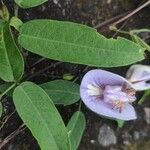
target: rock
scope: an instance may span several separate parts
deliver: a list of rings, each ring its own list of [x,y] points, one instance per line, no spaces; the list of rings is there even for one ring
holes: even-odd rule
[[[117,143],[117,139],[114,132],[108,125],[104,124],[101,128],[100,126],[98,137],[98,140],[99,144],[105,147],[112,145]]]
[[[53,0],[53,3],[59,7],[61,7],[61,3],[60,5],[59,0]]]
[[[135,141],[138,141],[140,138],[140,133],[138,131],[134,131],[133,136]]]
[[[110,4],[112,1],[113,0],[107,0],[107,4]]]
[[[95,140],[90,140],[91,145],[92,144],[95,144]]]
[[[59,1],[60,0],[53,0],[54,4],[56,4],[57,5]]]
[[[123,144],[126,145],[130,145],[131,144],[133,140],[131,135],[126,131],[122,134]]]
[[[149,127],[145,128],[140,130],[141,139],[142,137],[143,139],[149,137],[150,137],[149,131]]]
[[[150,124],[150,108],[145,107],[144,109],[145,113],[145,121],[148,123],[146,124]]]

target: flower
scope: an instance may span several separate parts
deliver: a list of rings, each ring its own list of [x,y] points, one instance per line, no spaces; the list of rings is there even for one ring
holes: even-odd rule
[[[127,79],[124,78],[116,74],[106,71],[98,69],[92,70],[85,74],[81,83],[80,90],[81,99],[82,99],[86,106],[96,113],[103,116],[112,118],[116,119],[127,120],[132,120],[137,118],[136,113],[131,103],[135,101],[136,99],[135,94],[137,90],[144,90],[150,88],[150,84],[146,82],[150,79],[150,67],[142,65],[134,65],[128,70],[127,75]]]
[[[145,65],[134,65],[130,67],[127,73],[126,79],[127,78],[132,84],[132,85],[136,91],[140,91],[150,89],[150,83],[148,82],[150,79],[150,67]]]

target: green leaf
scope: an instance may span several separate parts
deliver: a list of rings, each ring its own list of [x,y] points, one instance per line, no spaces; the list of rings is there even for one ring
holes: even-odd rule
[[[2,103],[0,101],[0,118],[1,118],[3,110]]]
[[[59,104],[68,105],[72,104],[76,102],[80,99],[79,89],[79,85],[75,83],[69,81],[63,80],[53,80],[55,81],[48,82],[40,85],[50,97],[55,104]]]
[[[9,13],[8,9],[4,3],[2,2],[4,1],[1,1],[2,5],[2,9],[0,11],[0,16],[3,20],[8,21],[9,21],[10,14]]]
[[[112,67],[128,65],[141,60],[144,59],[143,53],[143,49],[135,43],[123,38],[119,37],[116,39],[108,39],[101,35],[94,29],[87,26],[69,22],[65,22],[50,20],[33,20],[35,21],[30,21],[24,24],[21,28],[19,39],[19,42],[23,48],[27,49],[27,50],[44,57],[65,62],[68,62],[100,67]]]
[[[138,104],[140,105],[144,103],[144,102],[150,98],[150,90],[146,90],[148,91],[145,91],[142,97],[139,101]]]
[[[68,131],[71,145],[71,150],[77,150],[78,147],[80,143],[83,133],[85,129],[86,123],[85,118],[83,113],[79,111],[78,111],[76,112],[75,112],[73,116],[71,118],[67,126]]]
[[[18,18],[14,16],[13,16],[10,21],[10,26],[14,27],[15,29],[19,31],[20,28],[23,24],[23,22]]]
[[[68,150],[70,149],[69,140],[67,132],[67,130],[60,115],[55,106],[49,97],[44,91],[44,90],[35,84],[31,82],[24,82],[15,89],[13,95],[14,104],[15,104],[17,111],[24,122],[31,131],[33,135],[37,140],[42,150]]]
[[[13,37],[11,33],[10,28],[8,23],[0,22],[0,78],[2,78],[4,80],[9,82],[18,80],[22,77],[24,69],[24,63],[23,58],[19,50],[14,41]]]
[[[29,8],[37,6],[42,4],[47,1],[49,0],[15,0],[15,1],[20,7],[25,8]]]

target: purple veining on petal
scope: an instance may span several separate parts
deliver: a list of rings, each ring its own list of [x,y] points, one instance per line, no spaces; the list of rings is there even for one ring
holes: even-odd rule
[[[121,113],[127,103],[132,102],[136,100],[135,94],[135,90],[133,95],[133,92],[131,96],[128,92],[127,94],[125,91],[124,92],[122,86],[108,86],[108,84],[105,88],[105,90],[103,92],[104,97],[103,98],[104,102],[105,102],[111,105],[113,109],[116,109]]]
[[[129,95],[128,94],[123,92],[122,89],[124,85],[129,88],[128,89],[132,88],[132,84],[129,81],[122,77],[116,74],[107,71],[96,69],[97,70],[92,70],[87,73],[84,77],[81,84],[80,88],[80,92],[81,98],[87,107],[98,114],[108,117],[124,120],[129,120],[136,119],[136,114],[133,107],[127,102],[130,102],[129,99],[133,99],[131,101],[135,100],[135,96]]]
[[[150,83],[148,83],[146,82],[150,80],[150,68],[149,66],[141,65],[134,65],[130,67],[127,73],[127,79],[131,82],[134,89],[138,91],[146,90],[150,88]]]
[[[136,97],[135,96],[135,91],[134,94],[130,95],[129,94],[129,93],[124,92],[122,88],[122,86],[108,86],[107,84],[103,93],[104,97],[104,101],[112,101],[116,99],[117,100],[121,99],[124,103],[125,102],[135,101]]]

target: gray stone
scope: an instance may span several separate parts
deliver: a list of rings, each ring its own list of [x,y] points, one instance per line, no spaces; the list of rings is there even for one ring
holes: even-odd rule
[[[145,121],[148,123],[146,124],[150,124],[150,108],[145,107],[144,109],[145,113]]]
[[[101,128],[100,126],[98,137],[98,140],[99,144],[105,147],[112,145],[117,143],[117,139],[114,132],[108,125],[104,124]]]
[[[95,144],[95,140],[90,140],[91,145],[92,144]]]
[[[110,4],[112,1],[113,0],[107,0],[107,4]]]
[[[134,131],[133,136],[135,141],[138,141],[140,138],[140,133],[138,131]]]
[[[53,3],[59,7],[61,7],[61,3],[60,5],[59,0],[53,0]]]
[[[133,140],[131,135],[126,131],[122,134],[123,144],[126,145],[130,145]]]
[[[57,5],[59,1],[60,0],[53,0],[54,4],[56,4]]]

